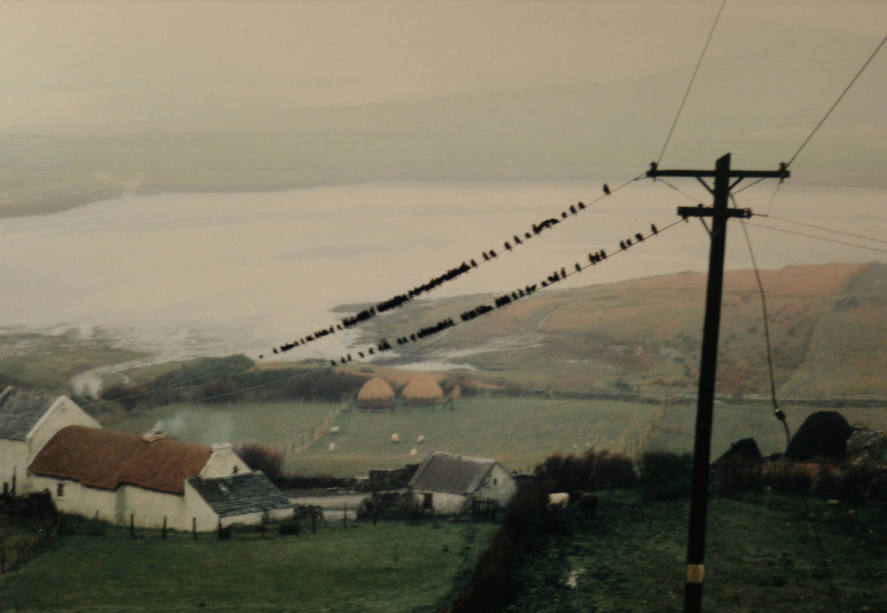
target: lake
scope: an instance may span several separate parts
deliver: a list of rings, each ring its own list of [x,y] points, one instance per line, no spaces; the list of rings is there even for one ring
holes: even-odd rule
[[[554,270],[586,259],[588,251],[616,252],[620,240],[676,220],[675,207],[696,202],[660,183],[644,180],[629,185],[508,253],[502,243],[542,220],[557,216],[579,201],[589,202],[601,195],[601,182],[437,184],[367,184],[257,193],[131,195],[49,215],[0,219],[0,266],[6,299],[0,302],[0,325],[42,330],[76,327],[88,336],[95,327],[109,332],[121,345],[152,351],[161,359],[243,352],[253,358],[279,344],[303,336],[340,318],[329,312],[335,305],[383,300],[426,281],[493,248],[500,256],[425,296],[434,297],[513,289],[539,281]],[[787,182],[777,195],[772,214],[872,237],[887,237],[884,190],[796,187]],[[689,270],[706,270],[708,238],[699,221],[690,221],[557,285],[558,289]],[[883,253],[750,227],[759,265],[766,268],[823,262],[885,260]],[[289,358],[339,356],[348,342],[348,335],[337,334],[285,355]],[[727,268],[750,268],[749,254],[739,225],[733,222],[728,241]],[[776,182],[767,182],[738,195],[739,206],[765,211]],[[679,185],[703,203],[711,200],[700,185],[688,180]],[[762,222],[809,234],[824,234],[817,230],[767,219]],[[887,245],[841,234],[829,237],[884,249]]]

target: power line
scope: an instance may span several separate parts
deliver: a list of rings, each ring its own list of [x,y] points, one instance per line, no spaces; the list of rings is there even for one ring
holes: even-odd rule
[[[878,45],[859,70],[825,114],[822,118],[816,125],[795,153],[788,161],[787,166],[790,166],[795,159],[805,147],[819,129],[841,101],[848,91],[867,67],[871,61],[876,55],[887,40],[887,36],[884,36]]]
[[[359,360],[392,350],[397,346],[419,341],[427,337],[468,322],[511,304],[534,293],[542,288],[546,288],[608,259],[685,221],[684,219],[679,219],[660,228],[651,223],[649,234],[637,233],[619,242],[619,248],[608,255],[603,249],[588,254],[588,263],[582,264],[575,262],[569,269],[565,266],[555,271],[543,280],[497,297],[492,304],[483,304],[462,313],[456,318],[451,317],[445,318],[430,326],[425,327],[411,334],[397,338],[394,345],[387,339],[382,339],[374,345],[359,351],[353,351],[330,361],[331,367],[355,361],[355,354]]]
[[[772,404],[774,416],[782,423],[786,438],[786,453],[790,442],[790,432],[786,420],[786,415],[778,405],[776,395],[776,389],[769,328],[769,321],[767,309],[765,292],[757,264],[749,234],[746,226],[744,220],[740,220],[748,248],[761,299],[764,332],[770,387]]]
[[[282,353],[360,324],[384,312],[398,308],[417,297],[433,290],[445,283],[452,281],[485,263],[497,259],[501,253],[512,252],[527,241],[566,220],[579,214],[598,202],[612,195],[632,183],[642,179],[645,175],[641,174],[612,188],[607,184],[603,184],[603,194],[585,204],[581,201],[560,212],[560,216],[548,217],[537,223],[533,223],[529,230],[514,234],[503,242],[499,253],[494,249],[483,251],[481,257],[464,260],[457,266],[423,284],[378,303],[351,316],[302,336],[297,339],[271,348],[274,354]],[[265,354],[260,354],[258,359],[263,359]]]
[[[683,97],[657,160],[657,164],[660,162],[666,150],[684,107],[710,42],[727,0],[722,0],[721,4],[699,57]]]
[[[748,225],[775,231],[814,239],[837,244],[845,245],[877,252],[887,253],[887,249],[882,249],[874,247],[818,236],[790,230],[779,228],[757,223],[746,222]]]
[[[824,231],[880,243],[887,244],[887,240],[872,237],[829,228],[813,224],[788,219],[771,215],[761,215],[766,218],[793,224],[812,228]]]

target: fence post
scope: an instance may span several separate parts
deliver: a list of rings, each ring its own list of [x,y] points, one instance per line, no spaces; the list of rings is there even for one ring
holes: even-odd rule
[[[192,517],[192,528],[193,540],[197,540],[196,521],[196,517]]]
[[[343,527],[347,529],[347,517],[348,507],[346,502],[344,506],[343,521]]]
[[[316,535],[316,522],[317,516],[316,512],[313,510],[311,511],[312,525],[312,533]]]
[[[166,541],[167,535],[167,518],[165,515],[163,521],[162,536],[162,540]]]
[[[131,539],[135,539],[136,538],[134,525],[134,515],[135,514],[131,513],[130,518],[130,533]]]
[[[5,545],[0,545],[0,574],[6,574],[6,550]]]

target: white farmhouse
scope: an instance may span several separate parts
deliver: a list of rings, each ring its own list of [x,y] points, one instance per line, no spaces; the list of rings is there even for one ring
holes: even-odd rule
[[[292,517],[293,505],[260,471],[253,472],[232,450],[230,444],[218,444],[211,447],[172,439],[153,433],[142,436],[124,432],[75,425],[60,429],[40,451],[29,466],[30,486],[33,491],[48,490],[58,510],[125,525],[131,522],[140,527],[159,528],[166,524],[170,529],[208,531],[236,523],[257,524],[265,519],[276,520]]]
[[[63,426],[76,425],[99,427],[98,423],[81,409],[67,396],[51,396],[7,386],[0,394],[0,480],[3,492],[20,493],[29,491],[27,467],[42,448]]]
[[[514,479],[499,463],[492,459],[464,456],[440,452],[434,452],[422,462],[411,479],[409,485],[419,505],[423,508],[441,514],[453,514],[461,511],[474,500],[495,500],[499,505],[505,506],[517,489]]]

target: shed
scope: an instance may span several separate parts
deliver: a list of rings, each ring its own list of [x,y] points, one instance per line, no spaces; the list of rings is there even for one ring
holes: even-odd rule
[[[362,386],[357,395],[358,405],[361,408],[391,408],[394,404],[395,394],[390,384],[380,377],[374,377],[368,381]]]
[[[439,385],[432,376],[426,373],[421,373],[413,377],[403,391],[401,396],[410,404],[416,405],[425,404],[432,404],[443,397],[443,391]]]
[[[409,486],[418,504],[436,513],[445,514],[458,513],[473,500],[494,500],[500,505],[505,506],[516,491],[516,483],[510,474],[499,463],[492,459],[459,455],[441,452],[434,452],[423,461],[409,482]]]

